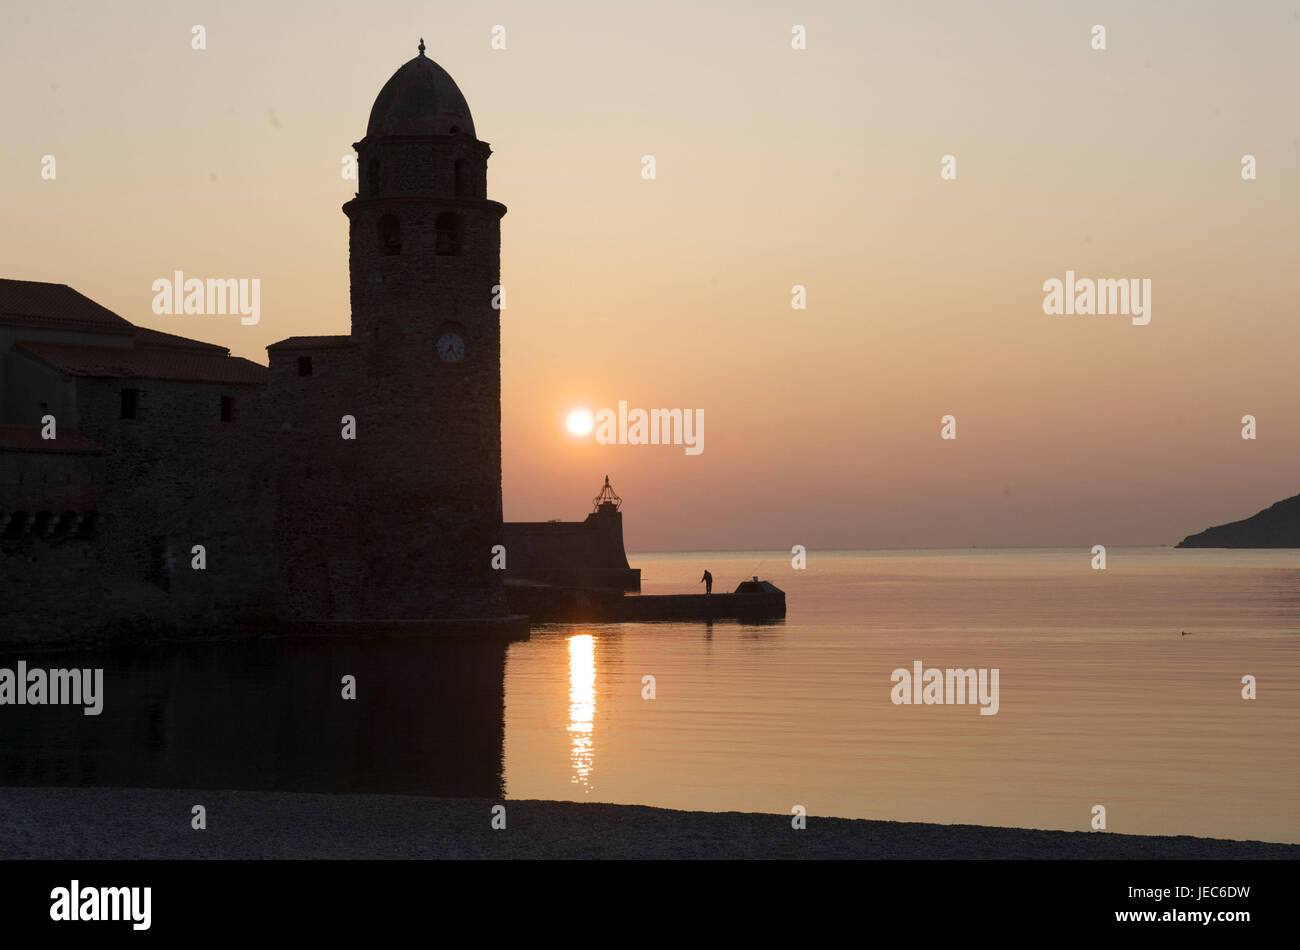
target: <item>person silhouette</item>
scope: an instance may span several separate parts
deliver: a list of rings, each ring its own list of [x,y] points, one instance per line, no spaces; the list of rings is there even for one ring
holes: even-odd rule
[[[706,586],[706,595],[710,594],[713,580],[711,573],[706,569],[701,580]]]

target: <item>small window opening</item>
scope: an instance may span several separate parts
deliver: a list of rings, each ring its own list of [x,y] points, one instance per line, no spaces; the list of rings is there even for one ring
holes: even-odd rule
[[[137,419],[138,401],[139,389],[123,389],[121,392],[121,406],[120,417],[123,419]]]
[[[297,369],[299,377],[309,376],[313,375],[312,358],[309,356],[301,356],[297,358]]]
[[[233,397],[227,396],[220,396],[220,418],[222,422],[227,423],[232,421],[233,413]]]
[[[390,214],[382,216],[378,222],[379,228],[379,240],[381,253],[388,256],[400,255],[402,244],[400,220],[395,216]]]
[[[440,256],[457,256],[461,253],[462,235],[461,219],[451,212],[443,212],[435,219],[435,253]]]
[[[87,539],[91,537],[98,519],[98,513],[94,511],[85,513],[77,527],[76,537],[83,539]]]
[[[20,511],[13,514],[5,526],[4,537],[9,538],[22,538],[29,518],[29,513]]]

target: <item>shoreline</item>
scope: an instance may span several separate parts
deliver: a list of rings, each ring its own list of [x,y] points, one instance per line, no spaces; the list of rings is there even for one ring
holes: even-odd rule
[[[1300,845],[1223,839],[917,823],[808,816],[806,830],[793,831],[790,816],[734,812],[696,812],[632,805],[522,800],[428,798],[396,795],[113,788],[5,787],[0,792],[0,859],[54,860],[153,859],[757,859],[1295,860],[1300,858]],[[191,828],[193,805],[205,806],[206,830]],[[505,805],[506,829],[492,829],[493,806]]]

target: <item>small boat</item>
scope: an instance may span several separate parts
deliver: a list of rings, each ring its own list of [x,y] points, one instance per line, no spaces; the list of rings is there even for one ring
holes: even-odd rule
[[[733,593],[740,594],[761,594],[778,595],[784,605],[784,592],[768,581],[761,581],[756,575],[750,580],[741,582]]]

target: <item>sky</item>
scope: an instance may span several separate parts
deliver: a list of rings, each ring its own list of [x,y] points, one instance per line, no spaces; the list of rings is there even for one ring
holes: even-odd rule
[[[629,550],[1168,544],[1300,492],[1296,251],[1300,244],[1300,0],[1229,5],[1198,2],[735,2],[579,3],[249,2],[6,5],[0,10],[2,277],[66,283],[135,323],[212,342],[264,364],[266,345],[290,336],[349,331],[346,202],[356,187],[340,173],[382,84],[424,42],[466,95],[479,138],[492,144],[487,194],[509,207],[502,224],[503,500],[507,520],[581,519],[607,473],[622,498]],[[569,411],[619,404],[703,412],[704,447],[599,444],[563,427]],[[261,318],[152,314],[154,279],[185,274],[261,279]],[[1044,281],[1078,277],[1151,280],[1151,319],[1043,313]],[[1257,439],[1241,439],[1243,415],[1256,417]],[[1257,178],[1242,180],[1242,155],[1255,156]],[[942,416],[956,418],[956,439],[941,439]],[[791,308],[793,286],[806,287],[806,309]],[[41,178],[44,155],[56,157],[56,179]],[[940,178],[943,156],[954,156],[956,178]],[[193,26],[205,27],[206,49],[192,49]],[[806,28],[806,49],[791,48],[795,25]],[[493,27],[505,27],[506,49],[492,49]],[[655,179],[643,178],[642,156],[655,156]],[[1106,49],[1094,49],[1093,26],[1105,26]]]

